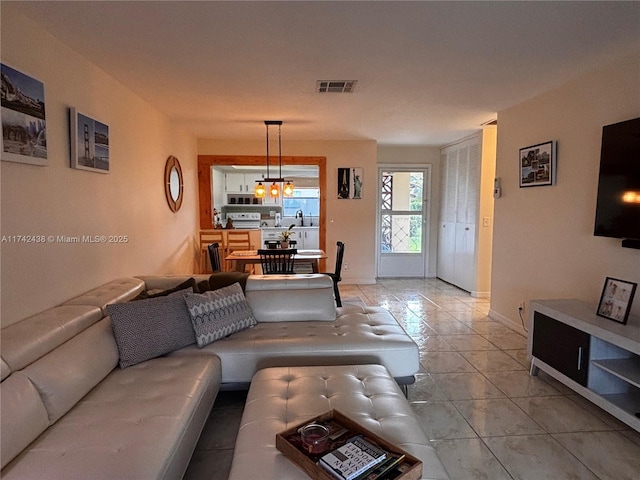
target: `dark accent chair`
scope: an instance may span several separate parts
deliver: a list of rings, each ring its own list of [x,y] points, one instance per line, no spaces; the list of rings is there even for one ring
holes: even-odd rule
[[[207,248],[210,260],[212,271],[214,273],[222,271],[221,266],[220,256],[219,249],[219,243],[215,243],[209,244]]]
[[[293,274],[294,259],[297,249],[261,249],[257,251],[260,256],[263,274],[267,275],[272,274]]]
[[[332,277],[334,288],[334,293],[336,301],[336,305],[341,308],[342,304],[338,287],[338,284],[341,280],[341,272],[344,254],[345,243],[338,241],[336,245],[337,245],[336,261],[335,268],[335,272],[321,272]]]

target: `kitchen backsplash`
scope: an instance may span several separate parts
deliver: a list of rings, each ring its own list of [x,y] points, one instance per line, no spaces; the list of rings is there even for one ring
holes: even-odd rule
[[[282,207],[278,206],[243,205],[224,205],[219,211],[221,214],[221,221],[226,220],[226,214],[230,212],[259,212],[261,215],[261,226],[268,227],[275,227],[275,216],[271,218],[271,212],[282,214]],[[297,218],[293,217],[283,217],[281,221],[281,226],[287,227],[292,224],[299,226],[300,224],[300,218]],[[319,220],[317,216],[310,217],[308,214],[303,217],[305,227],[315,226],[319,226]]]
[[[278,206],[268,206],[254,205],[249,204],[245,205],[223,205],[221,209],[218,209],[222,214],[225,219],[228,212],[259,212],[263,218],[270,215],[270,212],[282,213],[282,207]]]

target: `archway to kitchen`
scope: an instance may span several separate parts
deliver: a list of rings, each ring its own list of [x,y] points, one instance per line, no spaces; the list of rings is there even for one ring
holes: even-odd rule
[[[198,155],[198,162],[199,213],[200,219],[200,230],[213,229],[212,212],[213,185],[212,176],[212,166],[265,166],[267,161],[266,156],[207,155]],[[320,248],[326,251],[326,157],[306,156],[282,156],[282,165],[309,165],[318,167],[318,183],[320,192],[319,219],[319,240]],[[324,266],[321,260],[320,269],[324,271]]]

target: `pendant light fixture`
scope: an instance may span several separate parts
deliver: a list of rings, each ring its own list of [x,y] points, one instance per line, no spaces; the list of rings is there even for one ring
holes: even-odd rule
[[[284,179],[281,172],[282,168],[281,135],[281,127],[283,122],[279,120],[264,120],[266,128],[266,149],[267,157],[266,164],[267,169],[266,176],[262,181],[256,180],[257,184],[253,191],[256,198],[265,198],[268,190],[269,197],[278,198],[280,194],[280,184],[286,182],[283,188],[283,196],[293,196],[294,187],[292,183]],[[272,125],[278,125],[278,177],[270,177],[270,159],[269,136],[269,127]],[[268,188],[264,187],[271,182]]]

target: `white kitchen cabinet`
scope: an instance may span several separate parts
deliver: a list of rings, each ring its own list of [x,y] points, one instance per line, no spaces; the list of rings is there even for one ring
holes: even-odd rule
[[[319,228],[301,228],[299,229],[293,229],[296,234],[297,246],[298,249],[319,249]]]
[[[267,195],[262,200],[262,204],[265,205],[269,205],[278,206],[282,204],[281,199],[282,191],[279,197],[271,197],[268,192],[269,185],[265,184],[265,186],[267,189]]]
[[[306,249],[319,249],[319,229],[316,227],[296,227],[291,231],[291,235],[290,239],[296,241],[296,248],[301,250]],[[269,227],[265,228],[262,228],[262,244],[268,240],[280,240],[280,234],[288,228],[285,227]]]
[[[245,180],[245,174],[241,173],[225,173],[225,192],[230,193],[248,193],[247,184]]]
[[[257,181],[262,181],[267,190],[271,183],[263,181],[263,176],[255,173],[237,173],[233,172],[225,174],[225,193],[232,194],[246,194],[253,195]],[[281,206],[282,202],[282,185],[280,185],[281,194],[277,197],[272,197],[268,194],[268,190],[266,196],[260,200],[260,204],[265,205]]]
[[[261,229],[262,233],[262,245],[264,246],[265,241],[270,240],[268,241],[280,240],[280,234],[287,229],[283,227],[270,227],[264,228]]]
[[[233,172],[225,174],[225,192],[230,193],[253,193],[256,185],[256,180],[262,180],[262,176],[254,173],[238,173]]]

